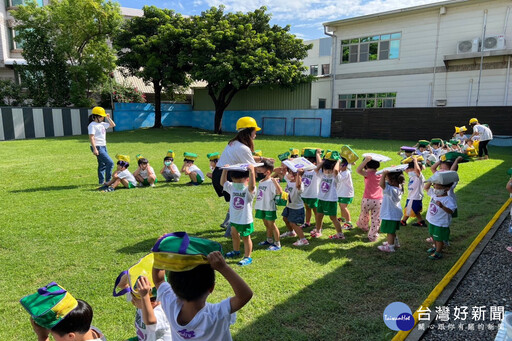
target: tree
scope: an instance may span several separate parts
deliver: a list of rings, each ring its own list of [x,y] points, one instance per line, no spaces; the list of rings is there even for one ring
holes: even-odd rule
[[[27,66],[17,66],[33,100],[35,105],[53,105],[64,106],[71,103],[77,106],[92,106],[92,93],[98,91],[107,80],[109,73],[115,69],[115,53],[108,44],[106,40],[119,29],[122,19],[118,3],[104,0],[53,0],[46,6],[40,7],[33,1],[17,8],[13,13],[14,18],[18,21],[16,41],[23,43],[23,56],[27,62]]]
[[[221,133],[222,116],[225,110],[235,95],[240,91],[248,88],[251,84],[270,85],[277,85],[292,87],[300,83],[312,81],[312,77],[303,73],[306,69],[300,61],[306,57],[311,45],[304,45],[302,40],[297,38],[289,32],[290,27],[270,26],[270,15],[266,13],[265,7],[246,13],[224,13],[224,7],[212,8],[193,18],[193,30],[189,40],[189,50],[182,53],[183,62],[189,62],[191,66],[191,79],[207,81],[208,92],[215,105],[215,133]]]
[[[161,117],[161,95],[163,90],[167,88],[174,88],[178,86],[188,86],[190,82],[187,72],[188,64],[179,64],[179,53],[184,47],[184,43],[188,34],[187,19],[171,10],[158,8],[154,6],[144,6],[144,16],[133,18],[125,23],[122,30],[115,38],[114,42],[119,51],[118,65],[124,67],[128,74],[141,78],[145,81],[153,84],[155,95],[155,121],[154,128],[162,128]]]

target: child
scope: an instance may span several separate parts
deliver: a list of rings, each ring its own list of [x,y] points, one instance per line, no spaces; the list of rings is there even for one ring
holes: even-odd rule
[[[305,223],[301,227],[302,229],[311,227],[311,222],[312,212],[316,217],[318,204],[319,178],[316,170],[311,170],[305,171],[302,177],[302,182],[304,186],[304,189],[301,195],[305,208]],[[309,161],[316,165],[321,162],[321,154],[317,153],[317,149],[309,148],[304,150],[304,157]]]
[[[164,167],[161,169],[160,174],[162,174],[166,180],[166,182],[178,182],[180,178],[181,174],[178,168],[174,163],[174,161],[175,153],[171,150],[169,150],[167,154],[164,158]]]
[[[442,147],[444,146],[443,140],[439,138],[436,138],[431,140],[432,154],[436,157],[437,161],[441,155],[442,151]]]
[[[169,272],[168,279],[169,283],[165,282],[165,271],[153,268],[152,274],[157,290],[157,297],[161,300],[163,309],[171,326],[172,336],[173,341],[192,339],[199,341],[218,340],[232,340],[229,328],[236,320],[236,312],[248,303],[253,294],[250,288],[239,275],[227,265],[220,252],[215,251],[209,254],[207,258],[210,264],[201,264],[189,271],[177,272]],[[215,285],[215,270],[218,271],[227,281],[231,286],[235,295],[215,304],[207,303],[206,298],[213,292]]]
[[[262,219],[266,229],[266,233],[267,239],[258,244],[262,246],[268,246],[267,250],[274,251],[281,250],[280,238],[279,231],[275,222],[277,218],[276,210],[277,211],[275,200],[276,195],[279,195],[283,192],[276,178],[270,178],[274,168],[274,161],[267,159],[262,160],[263,166],[258,167],[256,170],[257,172],[265,175],[265,177],[259,182],[255,207],[255,218]]]
[[[448,193],[452,186],[452,183],[446,184],[435,183],[434,188],[430,188],[431,184],[427,182],[426,189],[428,188],[428,194],[431,198],[426,218],[429,225],[429,233],[434,242],[434,246],[428,249],[429,259],[434,260],[442,258],[442,250],[445,242],[449,240],[450,231],[449,227],[451,223],[453,213],[457,207],[457,203]]]
[[[212,179],[212,173],[215,169],[217,165],[217,163],[220,157],[220,153],[218,152],[213,153],[207,154],[207,158],[210,160],[209,165],[211,172],[209,172],[205,175],[208,177],[211,179]]]
[[[289,168],[284,178],[286,182],[285,192],[288,193],[288,201],[285,208],[282,213],[283,219],[288,230],[279,237],[300,237],[297,241],[292,244],[295,246],[304,246],[309,244],[308,240],[305,238],[303,230],[300,226],[304,223],[304,204],[302,200],[301,195],[304,189],[304,185],[301,178],[304,170],[300,170],[296,173],[293,173]]]
[[[453,139],[460,141],[460,144],[465,144],[468,139],[465,133],[467,130],[468,129],[464,126],[460,127],[455,127],[455,132],[453,135]]]
[[[368,238],[371,243],[377,240],[380,223],[380,211],[383,195],[383,191],[379,184],[380,182],[381,175],[376,175],[377,170],[380,166],[379,161],[372,160],[371,156],[366,156],[362,163],[357,167],[356,172],[364,177],[365,187],[363,197],[361,204],[361,212],[357,222],[357,226],[367,233],[368,231]],[[371,214],[371,227],[369,227],[370,219],[370,212]]]
[[[474,141],[471,139],[469,139],[465,142],[467,143],[462,147],[462,151],[470,157],[476,157],[478,154],[474,145]]]
[[[240,257],[240,237],[242,237],[244,248],[244,258],[237,264],[241,266],[251,265],[252,261],[251,255],[253,246],[252,241],[250,236],[254,230],[253,223],[252,208],[252,204],[255,194],[255,173],[253,164],[249,164],[246,171],[230,171],[232,182],[227,181],[227,170],[223,169],[220,182],[226,192],[230,194],[230,204],[229,211],[230,215],[231,235],[234,249],[226,254],[226,258]]]
[[[395,231],[399,230],[402,211],[400,204],[403,191],[403,184],[405,180],[402,171],[390,172],[386,170],[382,173],[379,183],[379,185],[383,190],[383,195],[382,206],[380,212],[381,223],[380,228],[380,232],[387,234],[387,241],[382,245],[378,246],[378,250],[385,252],[395,252],[395,247],[399,247],[398,238]]]
[[[133,174],[133,175],[137,181],[139,187],[146,186],[155,187],[155,183],[157,183],[156,175],[153,168],[149,164],[148,160],[139,154],[137,157],[138,162],[138,166],[137,170]]]
[[[426,162],[429,158],[429,157],[432,153],[432,149],[430,146],[430,142],[425,140],[419,140],[417,144],[418,151],[417,152],[418,154],[422,156],[425,161]]]
[[[181,173],[182,172],[189,176],[191,181],[186,185],[192,185],[196,186],[201,184],[204,180],[204,175],[200,169],[193,163],[197,158],[197,154],[186,152],[184,154],[184,163],[181,169]]]
[[[323,160],[317,167],[319,177],[321,178],[320,183],[320,188],[318,196],[319,200],[316,217],[316,228],[310,232],[313,238],[319,238],[322,234],[323,219],[325,215],[329,216],[336,229],[336,234],[329,236],[330,239],[345,239],[340,223],[337,218],[337,210],[338,202],[337,187],[340,180],[339,169],[340,160],[338,152],[326,152]]]
[[[152,288],[148,278],[144,276],[140,276],[137,280],[136,287],[140,298],[137,298],[129,293],[127,293],[127,300],[131,301],[133,305],[137,308],[136,312],[135,325],[137,332],[137,340],[172,341],[172,335],[169,322],[161,306],[161,302],[157,300],[155,296],[150,297],[149,293],[156,288]]]
[[[91,150],[97,158],[98,166],[97,171],[99,183],[101,186],[110,181],[114,164],[108,153],[106,145],[106,129],[112,128],[116,126],[114,122],[102,107],[94,107],[89,118],[88,132],[89,136]],[[109,122],[108,123],[104,121],[105,119]]]
[[[111,180],[102,187],[100,189],[104,192],[112,192],[121,184],[128,189],[136,187],[137,183],[136,179],[133,175],[128,169],[130,160],[129,156],[121,155],[117,154],[116,157],[118,160],[117,165],[117,169],[114,173]]]
[[[346,229],[352,229],[353,225],[351,221],[351,217],[350,213],[348,209],[348,205],[352,203],[354,195],[354,190],[351,173],[351,170],[346,159],[342,157],[341,162],[339,175],[340,173],[339,182],[337,187],[337,191],[338,201],[339,205],[341,214],[341,219],[344,223],[343,228]]]
[[[406,171],[409,176],[408,190],[408,194],[404,215],[400,222],[401,226],[406,226],[409,215],[412,212],[417,219],[416,223],[411,224],[414,226],[421,227],[425,227],[426,223],[423,219],[421,214],[422,210],[423,188],[424,177],[421,172],[421,167],[418,162],[417,158],[413,158],[413,162],[410,162]]]

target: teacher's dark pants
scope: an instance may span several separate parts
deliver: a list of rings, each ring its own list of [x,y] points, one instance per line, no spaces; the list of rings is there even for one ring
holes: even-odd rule
[[[487,144],[488,144],[490,140],[485,140],[487,141],[480,141],[479,144],[478,149],[479,147],[478,156],[481,157],[484,155],[488,155]]]
[[[212,183],[215,190],[218,196],[221,197],[223,196],[226,202],[230,202],[230,197],[229,193],[228,193],[223,190],[223,186],[220,184],[220,180],[222,175],[222,169],[218,167],[216,167],[213,172],[212,175]],[[227,177],[228,181],[231,181],[231,177],[229,171]]]

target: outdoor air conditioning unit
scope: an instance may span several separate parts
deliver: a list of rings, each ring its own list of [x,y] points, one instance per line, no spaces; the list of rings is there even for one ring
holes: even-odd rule
[[[482,46],[482,51],[498,50],[503,49],[506,47],[505,42],[505,38],[503,34],[500,35],[490,36],[489,36],[484,39]]]
[[[439,107],[440,106],[446,106],[447,104],[447,100],[445,99],[437,99],[439,100],[435,100],[435,105]]]
[[[457,43],[457,54],[462,54],[467,53],[478,52],[479,50],[480,40],[479,38],[475,38],[471,40],[467,40],[459,41]]]

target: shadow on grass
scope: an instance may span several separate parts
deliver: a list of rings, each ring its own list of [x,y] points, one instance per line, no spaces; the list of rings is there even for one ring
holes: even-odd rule
[[[322,266],[334,260],[345,260],[341,266],[291,295],[284,303],[274,305],[270,303],[264,305],[271,308],[235,334],[235,339],[243,340],[390,340],[396,333],[388,329],[381,318],[386,306],[395,301],[405,302],[414,311],[462,254],[467,246],[478,234],[499,207],[498,195],[503,192],[503,202],[508,198],[504,186],[508,178],[505,173],[509,167],[509,162],[505,162],[486,172],[456,192],[458,199],[459,217],[454,219],[451,228],[453,236],[452,245],[447,249],[443,261],[428,261],[425,251],[427,247],[416,231],[429,232],[410,227],[401,229],[397,234],[406,241],[398,251],[392,254],[379,253],[374,244],[361,244],[351,247],[342,241],[339,246],[314,248],[306,258]],[[348,242],[364,241],[366,236],[362,231],[356,229],[346,233]],[[308,278],[307,268],[303,267],[293,274],[294,278]],[[506,155],[499,155],[508,161],[512,159],[508,151],[502,150]],[[477,162],[472,167],[479,167]]]
[[[31,188],[19,190],[14,190],[8,192],[12,193],[27,193],[34,192],[53,191],[68,190],[77,188],[80,186],[74,185],[68,185],[66,186],[51,186],[35,188]]]
[[[155,244],[155,238],[152,238],[145,240],[133,245],[127,246],[117,250],[116,252],[120,253],[131,254],[137,254],[141,252],[147,252],[149,253]]]

